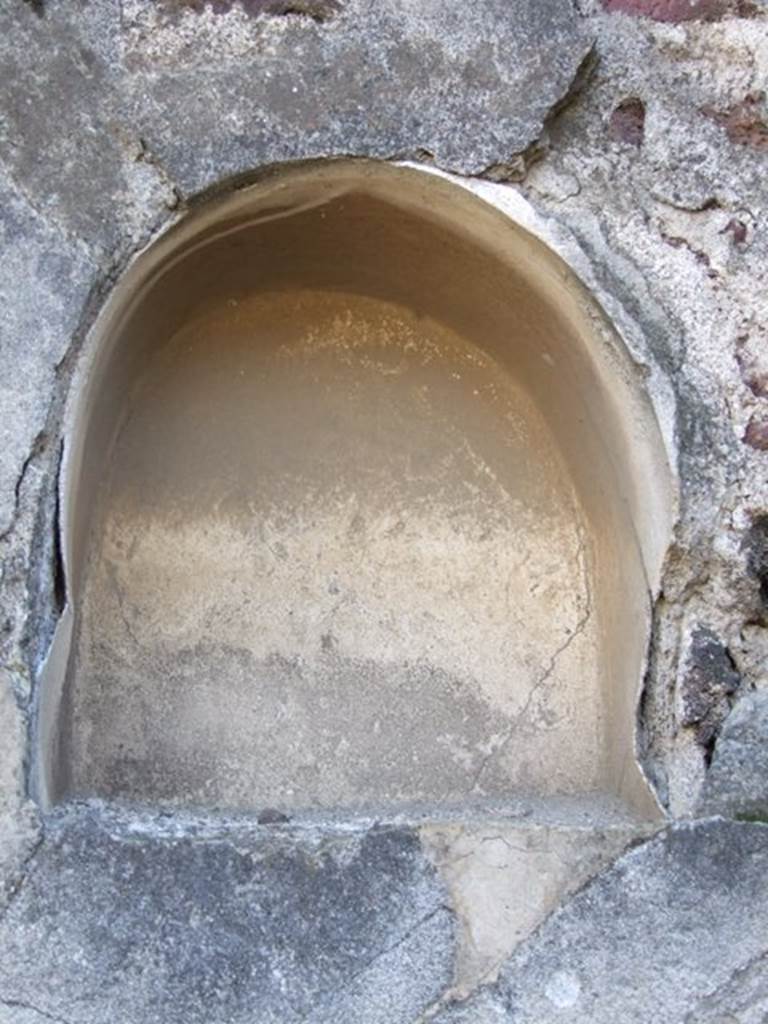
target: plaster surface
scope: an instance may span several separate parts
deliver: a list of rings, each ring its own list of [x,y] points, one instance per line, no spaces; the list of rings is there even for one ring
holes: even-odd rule
[[[715,820],[677,826],[619,858],[614,865],[560,907],[533,936],[532,940],[512,955],[497,983],[466,1002],[440,1011],[433,1019],[446,1024],[490,1024],[501,1021],[528,1022],[562,1018],[599,1024],[620,1019],[627,1022],[713,1020],[713,1010],[725,1002],[739,1023],[754,1019],[764,987],[766,942],[768,938],[765,874],[768,851],[766,827]]]
[[[494,359],[427,315],[351,294],[292,291],[238,297],[195,318],[147,361],[128,404],[103,486],[103,508],[96,522],[73,685],[71,792],[247,807],[311,808],[430,800],[455,803],[478,793],[499,797],[511,788],[551,792],[597,788],[601,758],[598,633],[591,611],[588,527],[554,441],[530,398]],[[544,697],[536,692],[554,652],[570,639]],[[481,775],[487,757],[512,730],[503,755]]]
[[[42,682],[38,738],[43,798],[107,796],[229,808],[332,809],[503,799],[511,794],[616,796],[647,817],[655,810],[632,757],[631,732],[647,626],[649,582],[657,571],[670,516],[670,482],[662,439],[621,345],[564,267],[508,215],[457,184],[412,168],[345,161],[278,173],[227,201],[212,204],[145,256],[118,290],[93,332],[70,398],[60,498],[66,602],[49,676]]]
[[[442,995],[441,1003],[465,999],[481,985],[493,984],[510,954],[527,940],[567,896],[579,889],[614,860],[629,846],[651,835],[653,828],[630,822],[599,822],[585,814],[581,821],[553,824],[497,817],[480,822],[429,822],[420,829],[421,844],[447,884],[456,914],[456,947],[453,986]]]

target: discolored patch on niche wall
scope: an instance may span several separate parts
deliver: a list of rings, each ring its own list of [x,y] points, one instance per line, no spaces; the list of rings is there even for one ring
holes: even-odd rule
[[[292,805],[370,800],[461,799],[471,792],[484,760],[515,722],[515,747],[500,751],[479,780],[485,792],[504,793],[512,756],[536,785],[557,783],[557,770],[536,758],[541,730],[566,747],[570,774],[589,774],[583,746],[597,715],[593,693],[576,700],[566,672],[595,676],[595,624],[590,621],[589,542],[581,510],[548,429],[529,398],[496,362],[434,319],[380,300],[347,294],[296,290],[236,298],[193,319],[144,368],[113,451],[84,602],[73,730],[74,789],[84,789],[95,764],[103,764],[110,792],[126,792],[124,764],[149,766],[146,796],[189,788],[189,798]],[[557,675],[535,691],[557,646],[571,638]],[[223,721],[218,706],[224,684],[229,707]]]
[[[648,577],[658,570],[668,515],[663,454],[649,406],[619,367],[608,329],[555,256],[498,210],[456,185],[415,169],[341,161],[286,171],[203,209],[159,242],[122,282],[92,338],[91,359],[73,393],[62,499],[69,632],[60,645],[61,679],[50,683],[41,716],[41,789],[47,800],[90,796],[293,814],[418,806],[474,807],[524,796],[614,801],[652,815],[653,802],[633,756],[634,710],[648,626]]]

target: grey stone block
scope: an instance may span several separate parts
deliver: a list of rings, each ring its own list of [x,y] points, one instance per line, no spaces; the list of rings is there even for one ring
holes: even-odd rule
[[[740,976],[756,971],[759,977],[749,979],[754,998],[766,999],[768,981],[764,960],[768,947],[768,827],[709,820],[692,825],[678,825],[625,855],[551,916],[531,939],[510,958],[496,986],[482,992],[462,1006],[449,1008],[436,1018],[442,1024],[496,1024],[500,1021],[528,1024],[560,1020],[598,1024],[698,1021],[711,1000],[730,988],[736,992]]]
[[[7,85],[0,93],[0,138],[3,161],[11,178],[42,216],[85,241],[98,258],[109,261],[123,246],[141,240],[167,213],[167,207],[174,202],[173,192],[156,167],[146,160],[139,134],[123,114],[119,64],[114,63],[120,12],[112,3],[91,6],[89,12],[72,18],[54,5],[38,18],[24,3],[5,4],[0,11],[0,80]]]
[[[763,691],[746,695],[734,707],[725,721],[716,745],[713,760],[702,791],[701,812],[707,814],[718,814],[749,819],[768,821],[768,692]]]
[[[36,438],[43,429],[53,390],[55,367],[69,347],[84,304],[96,277],[96,267],[82,244],[60,232],[36,212],[0,168],[0,246],[3,256],[0,272],[0,387],[0,534],[9,528],[14,514],[16,486]]]
[[[351,0],[336,17],[321,26],[307,18],[272,20],[237,21],[234,14],[216,16],[201,11],[164,24],[160,5],[133,2],[128,48],[136,123],[150,150],[185,192],[198,192],[230,176],[273,162],[343,154],[383,157],[427,152],[444,168],[473,174],[522,152],[541,137],[548,114],[568,91],[592,44],[568,0],[492,0],[482,3],[388,0],[374,4]]]
[[[36,1009],[41,1015],[75,1024],[99,1024],[108,1020],[189,1024],[222,1022],[388,1022],[413,1020],[450,983],[453,955],[453,920],[443,888],[412,831],[390,828],[316,836],[280,829],[231,830],[226,838],[211,833],[138,831],[87,812],[51,831],[0,925],[0,1007]]]

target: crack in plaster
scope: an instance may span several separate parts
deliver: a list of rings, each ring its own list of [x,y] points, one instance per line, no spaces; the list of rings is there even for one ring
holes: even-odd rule
[[[559,116],[576,101],[589,84],[598,62],[596,44],[594,40],[575,70],[572,79],[560,98],[554,101],[543,118],[540,131],[524,148],[510,155],[503,160],[492,163],[476,173],[464,175],[448,167],[442,167],[437,161],[437,166],[444,170],[466,177],[475,177],[499,183],[521,182],[526,178],[532,166],[539,161],[545,158],[550,147],[549,137],[552,129]]]
[[[459,981],[457,976],[413,1024],[426,1024],[449,1006],[459,1007],[465,1004],[482,990],[491,991],[500,970],[511,955],[516,954],[534,942],[538,935],[551,919],[557,916],[574,898],[587,889],[622,857],[670,830],[662,825],[649,825],[639,832],[628,833],[603,863],[596,862],[579,883],[572,888],[566,887],[529,933],[516,942],[512,950],[491,963],[469,983]],[[535,848],[518,846],[500,834],[481,837],[480,843],[499,841],[511,851],[528,855],[536,853]],[[477,855],[470,852],[452,858],[439,869],[442,874],[446,867]],[[554,846],[548,845],[547,852],[554,855],[564,867],[572,867]],[[455,907],[454,912],[459,922],[464,926],[468,920],[466,911]],[[465,939],[471,935],[470,927],[465,934]],[[683,1024],[695,1024],[692,1018]],[[743,970],[753,966],[751,961]]]
[[[580,522],[577,526],[579,541],[576,555],[581,568],[586,598],[584,610],[572,632],[556,649],[550,657],[548,665],[532,686],[522,708],[516,715],[503,735],[502,741],[484,757],[475,776],[470,792],[474,793],[479,787],[482,777],[493,759],[501,755],[509,744],[518,728],[526,719],[534,699],[553,674],[560,658],[578,637],[583,634],[592,616],[593,602],[590,577],[586,560],[586,541],[583,526]]]
[[[702,1014],[702,1009],[706,1010],[717,999],[729,993],[734,984],[744,980],[753,969],[762,963],[764,967],[768,967],[768,948],[753,957],[732,972],[726,980],[711,991],[703,995],[696,1007],[685,1016],[682,1024],[699,1024]],[[726,1016],[723,1020],[723,1024],[727,1024],[732,1019]],[[718,1016],[717,1021],[721,1021]]]
[[[413,1024],[427,1024],[441,1011],[450,1006],[460,1006],[465,1004],[483,988],[487,988],[495,982],[501,967],[508,958],[505,956],[489,965],[477,978],[474,983],[467,987],[463,987],[453,980],[433,1003],[428,1006],[416,1020]],[[534,932],[517,947],[523,946],[539,929],[558,908],[556,907],[548,913]]]
[[[0,908],[0,921],[3,921],[23,889],[31,873],[33,862],[44,845],[45,836],[41,834],[36,838],[29,851],[22,860],[18,868],[18,880],[11,886],[9,894],[4,906]]]
[[[8,540],[14,532],[21,510],[22,491],[28,472],[36,460],[47,448],[47,437],[46,430],[42,429],[36,436],[32,442],[30,449],[21,466],[14,487],[14,505],[7,526],[0,533],[0,542]]]
[[[147,148],[144,140],[139,138],[139,155],[132,161],[143,163],[150,167],[160,183],[170,190],[177,199],[176,205],[168,208],[168,215],[160,214],[138,237],[131,239],[124,252],[116,253],[106,262],[98,260],[98,255],[81,235],[69,229],[36,204],[29,192],[8,167],[3,167],[15,190],[40,222],[66,242],[73,244],[98,273],[80,310],[77,322],[69,337],[69,342],[63,354],[53,367],[56,379],[51,391],[51,412],[45,425],[34,438],[18,473],[14,487],[14,507],[7,525],[0,533],[0,542],[9,539],[14,533],[21,514],[22,490],[28,474],[35,462],[49,450],[49,439],[60,435],[60,423],[71,370],[80,350],[81,345],[106,298],[130,261],[168,227],[168,219],[186,209],[186,200],[163,166]],[[132,162],[125,158],[126,165]]]
[[[17,1000],[5,998],[0,995],[0,1005],[12,1008],[30,1011],[37,1014],[45,1020],[55,1022],[55,1024],[71,1024],[64,1018],[53,1015],[32,1004]]]
[[[181,188],[176,183],[162,162],[148,146],[144,138],[139,135],[138,140],[138,153],[134,161],[146,165],[156,174],[158,181],[175,199],[175,204],[167,207],[172,211],[186,204],[186,199]]]

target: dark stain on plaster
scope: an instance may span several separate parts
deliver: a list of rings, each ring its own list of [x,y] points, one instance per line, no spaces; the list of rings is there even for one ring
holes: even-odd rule
[[[671,235],[660,228],[660,234],[664,242],[673,248],[685,248],[691,253],[699,264],[706,268],[707,276],[714,279],[718,276],[717,272],[711,265],[711,260],[707,253],[691,244],[686,238],[676,235]]]
[[[747,426],[743,436],[743,440],[746,444],[755,449],[761,451],[768,451],[768,417],[763,413],[756,412],[752,415]]]
[[[609,127],[611,134],[617,141],[639,147],[642,143],[644,135],[645,117],[645,106],[642,100],[637,97],[628,97],[620,102],[613,111],[610,118]]]
[[[737,342],[736,357],[743,382],[756,398],[768,398],[768,363],[761,358],[762,353],[751,350],[745,342],[749,339],[743,338]]]
[[[730,234],[733,244],[740,247],[746,243],[748,235],[748,226],[744,221],[735,217],[730,219],[723,229],[720,232],[720,234]]]
[[[749,348],[749,335],[742,335],[736,341],[736,357],[742,379],[754,396],[759,398],[768,397],[768,366],[764,366],[756,354]]]
[[[387,803],[393,793],[406,800],[428,800],[422,781],[428,778],[439,799],[455,799],[479,764],[485,739],[508,728],[508,720],[477,694],[474,683],[424,663],[379,664],[375,659],[344,658],[327,650],[320,670],[275,653],[265,661],[255,659],[249,649],[201,642],[194,648],[135,651],[142,675],[153,682],[153,701],[143,701],[133,682],[120,681],[121,653],[101,637],[97,675],[89,698],[83,702],[69,677],[65,693],[59,770],[61,791],[71,798],[97,796],[163,806],[251,808],[283,814],[318,806],[316,772],[343,767],[346,779],[354,779],[355,798],[340,796],[350,806]],[[180,716],[194,708],[213,707],[223,699],[240,710],[231,723],[218,733],[209,720],[190,716],[185,732],[178,732]],[[439,741],[442,735],[459,732],[474,761],[468,770]],[[311,709],[311,732],[297,716],[294,726],[284,720],[287,693],[296,707]],[[164,744],[145,741],[165,718],[173,734]],[[96,715],[98,738],[84,746],[82,723]],[[310,770],[296,759],[284,761],[289,750],[303,750],[317,765]],[[505,766],[494,764],[485,781],[492,794]],[[399,752],[412,750],[419,758],[405,771]],[[237,777],[229,775],[227,765],[237,758],[246,758]],[[264,728],[262,722],[282,722],[281,728]],[[337,752],[343,739],[346,748],[341,761]],[[364,704],[358,699],[362,687],[366,695]],[[222,698],[222,681],[226,681],[226,697]]]
[[[257,815],[257,823],[260,825],[272,825],[287,824],[291,820],[289,816],[274,808],[265,808]]]
[[[733,698],[741,684],[741,677],[727,648],[712,630],[705,626],[699,626],[693,631],[681,685],[682,711],[680,723],[683,727],[694,729],[697,743],[703,748],[706,764],[710,763],[719,731],[732,705]]]
[[[34,13],[40,17],[44,17],[44,4],[43,0],[22,0]]]
[[[297,15],[310,18],[318,22],[326,21],[341,9],[341,0],[162,0],[162,7],[166,13],[172,15],[184,10],[188,10],[199,13],[209,7],[215,14],[224,14],[239,6],[248,16],[255,17],[260,15],[277,16]]]
[[[603,0],[603,8],[610,13],[622,13],[632,16],[649,18],[656,21],[672,23],[678,23],[690,21],[718,21],[730,14],[742,17],[754,17],[760,9],[749,0]]]
[[[760,91],[747,94],[743,100],[724,111],[709,107],[702,108],[702,113],[723,127],[729,140],[736,145],[748,146],[760,150],[768,150],[768,112],[765,101],[765,93]]]
[[[758,582],[760,595],[764,607],[768,608],[768,513],[762,513],[755,516],[743,539],[743,549],[746,555],[747,572]]]

